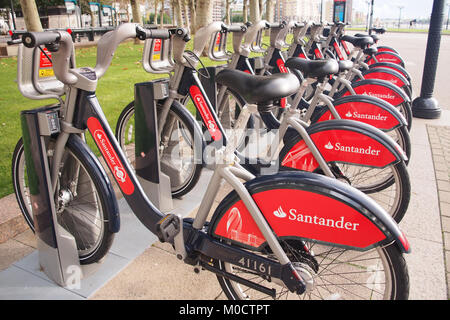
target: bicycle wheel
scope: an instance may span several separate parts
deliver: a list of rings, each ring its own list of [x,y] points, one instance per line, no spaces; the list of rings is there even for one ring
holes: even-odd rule
[[[220,269],[259,284],[266,287],[276,289],[276,295],[275,299],[280,300],[296,299],[303,300],[322,300],[327,299],[338,300],[404,300],[408,298],[409,290],[409,279],[406,264],[403,256],[394,244],[381,248],[374,248],[365,252],[344,249],[331,245],[306,242],[302,240],[292,239],[288,240],[280,240],[280,243],[296,269],[311,284],[302,296],[291,292],[280,283],[263,278],[251,271],[231,264],[218,261],[218,265]],[[237,300],[251,299],[256,300],[273,298],[260,292],[228,279],[217,276],[220,285],[228,299]],[[260,253],[271,260],[277,260],[268,248]]]
[[[77,246],[81,265],[97,262],[105,256],[112,244],[114,236],[109,227],[107,197],[109,190],[105,189],[105,184],[99,181],[104,175],[97,167],[92,166],[84,150],[78,148],[73,138],[68,140],[62,160],[55,197],[55,206],[58,222],[61,226],[74,236]],[[30,195],[27,183],[26,166],[22,138],[17,143],[13,156],[12,171],[13,183],[16,197],[23,215],[31,229],[35,232],[31,207]],[[50,141],[49,146],[50,150],[54,141]],[[51,163],[51,156],[48,161]]]
[[[203,152],[203,145],[200,151],[195,145],[195,141],[203,140],[200,129],[195,127],[195,122],[185,109],[178,102],[174,102],[171,107],[163,131],[167,138],[164,142],[160,142],[164,145],[161,157],[161,171],[171,177],[171,191],[173,197],[180,197],[189,192],[195,186],[199,179],[202,167],[202,163],[197,159],[202,159],[202,155],[197,153]],[[116,127],[116,136],[130,164],[134,167],[135,159],[135,155],[134,132],[135,128],[134,121],[134,101],[127,105],[120,115]],[[159,104],[157,107],[162,108]]]

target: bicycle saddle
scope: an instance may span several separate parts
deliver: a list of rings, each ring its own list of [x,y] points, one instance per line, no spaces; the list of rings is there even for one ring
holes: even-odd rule
[[[302,72],[303,76],[306,78],[322,78],[339,72],[339,66],[338,62],[332,59],[314,60],[308,60],[300,58],[295,57],[291,57],[286,61],[285,65],[286,67],[296,69]]]
[[[374,44],[374,42],[373,38],[369,36],[359,37],[347,35],[345,35],[341,37],[342,38],[340,39],[348,42],[355,46],[360,48],[363,49],[370,45]]]
[[[300,86],[299,81],[295,75],[286,73],[279,73],[267,76],[252,75],[238,70],[230,70],[226,69],[219,72],[216,76],[216,82],[229,88],[241,95],[247,103],[252,103],[256,104],[265,103],[280,99],[292,95],[298,91]]]
[[[372,46],[363,50],[364,54],[368,55],[372,55],[378,52],[378,50],[376,46]]]
[[[353,63],[352,61],[348,60],[340,60],[339,62],[338,60],[339,72],[342,72],[347,71],[352,69],[354,64]]]
[[[375,42],[376,42],[381,38],[377,35],[373,34],[371,35],[358,33],[358,34],[353,35],[356,37],[371,37],[374,41]]]

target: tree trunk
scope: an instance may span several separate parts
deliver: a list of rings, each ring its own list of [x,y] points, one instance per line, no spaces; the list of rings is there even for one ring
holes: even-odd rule
[[[140,5],[139,0],[130,0],[130,3],[132,8],[133,22],[138,24],[142,24],[142,19],[140,9]]]
[[[22,10],[27,31],[32,32],[42,32],[43,30],[39,15],[35,1],[36,0],[20,0],[20,3]]]
[[[196,4],[195,0],[186,0],[189,1],[190,16],[191,20],[190,28],[190,32],[192,35],[195,34],[197,22]]]
[[[243,0],[243,21],[244,23],[248,22],[248,1],[250,0]]]
[[[231,24],[230,9],[230,4],[232,0],[225,0],[225,22],[228,26],[229,25]]]
[[[274,22],[274,0],[266,0],[266,20],[271,23],[272,22]],[[268,29],[264,32],[267,37],[270,33],[270,29]]]
[[[164,24],[164,0],[161,0],[161,4],[160,19],[160,28],[163,28]]]
[[[183,1],[184,3],[184,0],[173,0],[172,3],[174,15],[174,20],[176,17],[176,20],[175,20],[178,27],[184,27],[184,25],[182,13],[182,6],[181,2]]]
[[[256,23],[261,20],[260,19],[259,0],[249,0],[250,6],[250,22],[255,23]]]
[[[189,12],[188,1],[189,0],[179,0],[182,1],[182,7],[184,14],[184,22],[185,26],[189,31],[190,29]]]
[[[133,22],[138,24],[142,24],[142,19],[140,9],[140,5],[139,0],[130,0],[131,8],[132,8]],[[140,44],[141,42],[142,41],[136,38],[135,39],[134,43],[136,44]]]
[[[197,23],[196,21],[195,31],[196,31],[200,28],[209,24],[212,22],[212,16],[213,2],[209,0],[197,0],[196,13]]]
[[[260,13],[259,15],[259,19],[261,20],[263,15],[263,10],[264,12],[263,8],[264,10],[263,4],[263,0],[259,0],[259,4],[258,5]]]

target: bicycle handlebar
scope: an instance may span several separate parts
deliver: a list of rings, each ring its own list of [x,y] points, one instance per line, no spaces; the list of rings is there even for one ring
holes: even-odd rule
[[[33,48],[42,45],[47,45],[54,44],[59,42],[61,38],[61,34],[58,32],[28,32],[22,35],[22,43],[28,48]]]
[[[138,25],[137,27],[136,25],[136,37],[141,40],[152,39],[169,39],[171,35],[170,31],[167,29],[147,29],[142,27]]]
[[[223,30],[227,32],[246,32],[247,28],[247,26],[243,24],[241,25],[228,25],[228,26],[223,24],[222,27]]]

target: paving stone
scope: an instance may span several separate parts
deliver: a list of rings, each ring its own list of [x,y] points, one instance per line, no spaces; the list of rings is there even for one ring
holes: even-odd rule
[[[445,232],[450,232],[450,217],[443,216],[441,217],[442,221],[442,231]]]

